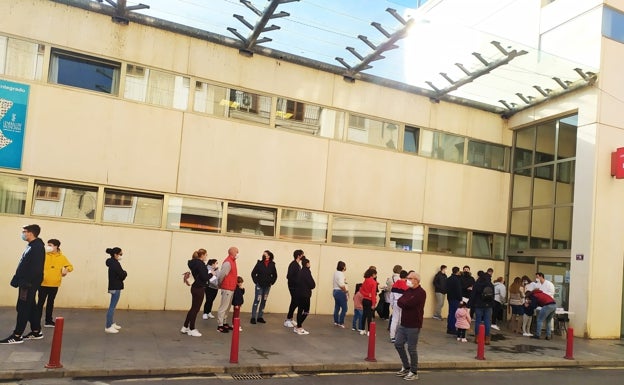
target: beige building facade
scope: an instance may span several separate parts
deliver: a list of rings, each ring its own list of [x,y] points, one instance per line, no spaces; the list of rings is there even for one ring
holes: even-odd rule
[[[223,260],[230,245],[240,248],[239,273],[246,281],[245,312],[254,300],[250,272],[266,248],[275,254],[279,277],[267,303],[266,312],[286,313],[289,300],[285,277],[294,249],[304,249],[317,283],[312,300],[312,313],[325,314],[333,312],[332,279],[338,260],[347,262],[346,277],[352,291],[369,265],[377,266],[382,283],[396,264],[420,272],[429,297],[424,315],[433,315],[433,276],[441,266],[470,266],[473,272],[490,268],[508,280],[542,270],[558,285],[558,303],[569,311],[575,334],[592,338],[619,338],[622,333],[624,247],[619,224],[624,183],[610,176],[610,154],[624,143],[620,62],[624,52],[622,43],[604,36],[598,23],[589,32],[600,45],[599,72],[596,84],[519,112],[509,119],[470,106],[442,101],[434,103],[426,96],[365,81],[345,82],[341,75],[257,54],[249,58],[226,45],[137,22],[115,23],[94,2],[91,10],[51,1],[19,0],[0,3],[0,13],[7,16],[0,27],[0,81],[27,86],[29,93],[20,168],[0,168],[0,223],[4,248],[0,278],[8,284],[25,245],[18,236],[23,224],[39,223],[44,241],[56,237],[76,270],[63,280],[56,306],[107,308],[106,247],[121,246],[128,277],[118,308],[184,310],[190,306],[190,294],[181,277],[194,250],[205,247],[210,258]],[[567,7],[571,1],[558,0],[541,8],[540,1],[530,2],[543,12],[544,43],[558,41],[555,32],[602,17],[605,8],[624,10],[624,1],[588,2],[564,17],[555,7]],[[88,69],[103,75],[102,83],[84,85],[77,74]],[[1,306],[14,306],[15,292],[0,291]],[[531,152],[533,161],[520,165],[515,147]],[[522,132],[535,132],[532,144],[522,147]],[[536,160],[539,154],[552,155],[543,165]],[[539,172],[552,168],[555,176]]]

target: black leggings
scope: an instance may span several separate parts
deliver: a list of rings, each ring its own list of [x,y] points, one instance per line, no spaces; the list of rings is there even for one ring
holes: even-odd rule
[[[310,297],[298,297],[296,298],[297,304],[297,328],[301,328],[303,324],[309,313],[310,305]]]
[[[206,300],[204,306],[203,312],[206,314],[211,313],[214,301],[217,295],[218,291],[219,290],[214,288],[208,287],[206,287],[205,290]]]
[[[374,311],[372,305],[372,301],[368,299],[364,299],[362,300],[363,310],[363,319],[367,331],[370,331],[370,324],[374,318]]]
[[[184,322],[184,326],[190,329],[195,329],[195,325],[196,317],[201,307],[202,303],[204,299],[205,289],[204,287],[191,287],[192,303],[191,307],[187,313],[186,318]]]

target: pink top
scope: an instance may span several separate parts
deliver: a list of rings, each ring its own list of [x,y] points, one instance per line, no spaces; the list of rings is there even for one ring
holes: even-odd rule
[[[469,313],[469,309],[465,307],[461,308],[458,308],[455,314],[456,322],[455,327],[461,329],[470,329],[471,323],[471,318]]]

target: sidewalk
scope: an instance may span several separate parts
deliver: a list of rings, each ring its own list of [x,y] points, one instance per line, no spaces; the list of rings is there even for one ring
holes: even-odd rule
[[[132,311],[116,310],[116,322],[123,327],[118,334],[104,334],[105,310],[71,309],[56,309],[55,316],[64,318],[64,330],[60,362],[64,368],[47,370],[44,366],[49,362],[53,328],[44,328],[44,339],[25,342],[21,344],[0,346],[0,380],[64,377],[143,376],[194,374],[272,374],[290,372],[323,372],[385,370],[395,371],[401,367],[394,345],[389,342],[386,321],[377,320],[377,333],[375,354],[376,362],[367,362],[368,338],[350,330],[351,316],[347,317],[349,328],[343,329],[333,326],[332,317],[327,315],[309,315],[304,326],[311,334],[300,336],[283,326],[284,314],[265,314],[267,324],[250,325],[248,313],[242,313],[238,363],[230,364],[230,350],[232,333],[223,334],[216,332],[216,319],[204,320],[199,315],[196,326],[204,336],[192,337],[181,334],[179,330],[185,317],[185,311]],[[475,360],[477,345],[473,343],[458,343],[454,337],[445,333],[446,323],[426,318],[419,340],[420,369],[520,368],[595,366],[624,366],[624,344],[619,340],[588,340],[576,338],[574,342],[574,360],[564,359],[566,344],[565,337],[556,336],[552,341],[537,340],[515,335],[503,330],[492,334],[492,344],[485,349],[485,360]],[[0,308],[0,337],[5,337],[13,330],[16,314],[14,308]]]

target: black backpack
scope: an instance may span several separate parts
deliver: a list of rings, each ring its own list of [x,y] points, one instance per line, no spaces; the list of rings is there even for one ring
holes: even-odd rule
[[[493,287],[488,285],[484,287],[482,292],[481,294],[481,298],[483,301],[488,303],[494,301],[494,296],[495,298]]]

